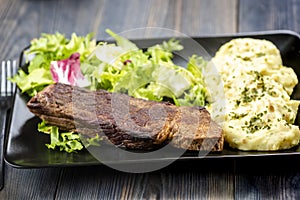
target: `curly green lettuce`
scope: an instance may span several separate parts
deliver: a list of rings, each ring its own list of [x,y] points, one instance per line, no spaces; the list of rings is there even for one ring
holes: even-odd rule
[[[82,65],[83,72],[91,84],[89,88],[93,90],[100,89],[104,89],[112,92],[125,93],[133,97],[151,100],[162,101],[166,99],[172,100],[176,105],[203,106],[207,104],[208,93],[206,89],[202,75],[202,68],[207,64],[200,56],[193,55],[189,59],[186,67],[176,65],[173,61],[174,52],[182,50],[183,47],[178,40],[172,39],[165,41],[161,44],[157,44],[146,49],[140,49],[133,43],[127,39],[120,36],[110,30],[106,31],[116,40],[116,44],[100,43],[91,55]]]
[[[26,93],[30,96],[34,96],[38,92],[48,85],[54,83],[51,74],[50,69],[50,65],[51,61],[56,61],[65,59],[69,58],[72,54],[76,52],[80,54],[80,62],[84,61],[91,53],[94,49],[97,43],[93,39],[93,34],[91,33],[83,37],[77,36],[74,32],[69,40],[66,36],[60,33],[50,34],[43,33],[40,38],[36,38],[32,40],[29,49],[25,53],[25,58],[28,65],[27,70],[20,69],[17,75],[12,78],[11,81],[15,82],[20,89],[22,93]]]

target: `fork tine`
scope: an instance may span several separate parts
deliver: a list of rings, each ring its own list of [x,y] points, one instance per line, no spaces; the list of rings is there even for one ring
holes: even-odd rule
[[[15,60],[13,60],[12,65],[12,74],[11,72],[12,76],[12,77],[16,75],[18,70],[17,61]],[[11,93],[13,94],[15,91],[16,87],[16,83],[11,81],[10,81],[12,89]]]
[[[2,90],[3,92],[2,87],[3,84],[2,83],[3,79],[2,76],[3,72],[2,74],[3,70],[2,67],[3,69],[2,65],[3,67],[3,60],[1,64],[0,77],[0,96],[2,96]]]
[[[7,122],[7,118],[10,114],[7,112],[11,107],[13,103],[13,95],[15,90],[16,84],[7,79],[11,77],[17,72],[17,68],[16,61],[2,61],[0,68],[0,107],[1,113],[0,118],[0,190],[3,189],[4,185],[4,161],[3,157],[4,153],[3,153],[5,141],[5,135],[7,130],[6,128]]]
[[[7,64],[6,67],[5,73],[6,72],[5,80],[6,84],[5,82],[6,86],[6,96],[8,96],[11,92],[11,84],[9,83],[10,81],[9,82],[8,77],[11,77],[11,72],[10,74],[11,70],[12,67],[11,66],[11,61],[9,60],[5,63]]]
[[[7,96],[7,79],[6,81],[7,73],[7,63],[4,61],[2,61],[1,70],[1,96]]]
[[[6,81],[5,80],[5,70],[6,72],[5,67],[5,61],[2,61],[0,73],[1,77],[0,75],[1,79],[0,84],[0,94],[1,96],[6,95],[4,94]]]
[[[15,60],[13,61],[7,60],[9,61],[2,61],[1,65],[0,76],[0,96],[9,96],[13,94],[15,90],[16,84],[7,79],[13,77],[17,72],[17,65]]]
[[[17,64],[16,60],[13,60],[12,64],[11,73],[11,77],[13,77],[17,72]],[[10,80],[11,88],[11,93],[14,93],[15,92],[16,84],[11,81]]]

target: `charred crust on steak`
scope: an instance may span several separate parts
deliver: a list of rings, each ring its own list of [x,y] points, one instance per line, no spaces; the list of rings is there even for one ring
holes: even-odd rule
[[[30,99],[27,105],[30,111],[50,125],[54,125],[65,131],[75,131],[87,137],[93,137],[100,134],[105,135],[111,143],[131,149],[138,149],[147,150],[156,149],[170,143],[177,148],[183,148],[189,150],[221,151],[223,148],[224,138],[222,128],[212,120],[208,111],[203,107],[198,107],[176,106],[168,102],[158,102],[135,98],[129,96],[125,94],[111,93],[104,90],[91,91],[86,89],[59,83],[55,83],[46,87],[45,89]]]

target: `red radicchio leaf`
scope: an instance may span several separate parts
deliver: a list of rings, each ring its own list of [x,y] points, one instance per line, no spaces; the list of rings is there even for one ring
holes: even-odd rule
[[[57,61],[52,61],[51,63],[50,70],[52,75],[52,79],[56,82],[58,82],[75,86],[75,85],[78,86],[80,81],[81,82],[85,79],[80,69],[80,54],[78,53],[73,53],[68,59]]]

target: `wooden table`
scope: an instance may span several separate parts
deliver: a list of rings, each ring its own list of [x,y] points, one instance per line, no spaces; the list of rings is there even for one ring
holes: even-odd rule
[[[156,0],[141,1],[137,0],[96,0],[82,1],[62,0],[58,1],[50,0],[0,0],[0,60],[9,59],[17,59],[22,49],[27,46],[32,38],[40,36],[41,32],[52,33],[57,31],[69,35],[74,31],[79,35],[85,35],[90,32],[96,32],[96,39],[102,39],[107,37],[104,29],[109,28],[116,32],[143,27],[161,27],[181,32],[191,36],[282,29],[287,29],[300,32],[300,0],[200,0],[170,0],[166,1]],[[18,169],[5,165],[5,187],[0,193],[0,199],[161,199],[272,199],[300,199],[300,169],[298,159],[278,159],[257,163],[253,160],[239,160],[229,159],[220,161],[188,163],[177,163],[158,171],[141,174],[131,174],[117,171],[105,166],[96,166],[65,168]]]

